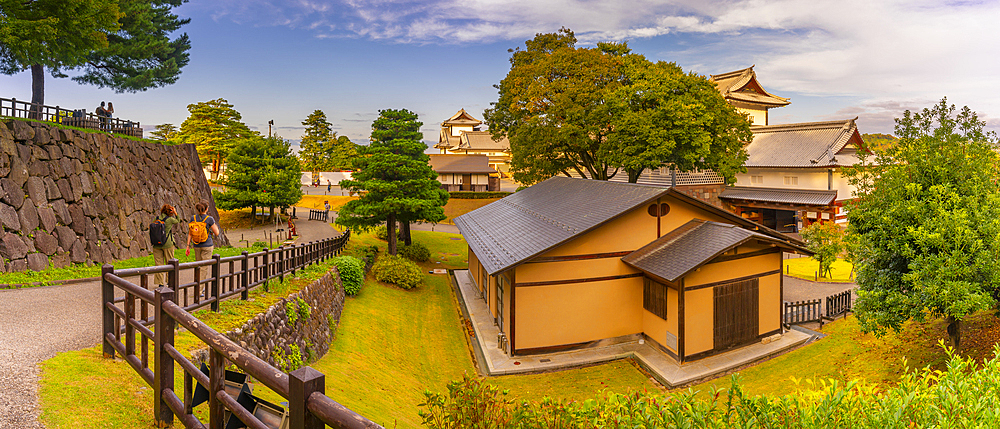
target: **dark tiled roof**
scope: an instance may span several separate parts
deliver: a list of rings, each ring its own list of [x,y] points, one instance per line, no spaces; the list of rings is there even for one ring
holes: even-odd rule
[[[642,185],[560,177],[554,177],[454,219],[456,225],[487,271],[491,275],[514,266],[596,227],[619,215],[667,193],[668,189]]]
[[[724,178],[714,171],[710,170],[705,170],[697,172],[676,172],[676,186],[697,185],[724,184]],[[637,182],[639,184],[669,187],[673,184],[672,172],[666,167],[662,169],[645,169],[640,175]],[[627,183],[628,181],[628,173],[620,169],[609,181]],[[574,170],[568,173],[573,177],[589,177],[585,171],[583,176]],[[615,168],[608,168],[608,174],[614,173]]]
[[[726,187],[718,198],[727,199],[733,199],[777,203],[809,205],[816,205],[823,206],[832,204],[837,198],[837,190],[819,190],[797,189],[750,187]]]
[[[790,104],[789,98],[779,97],[769,93],[764,89],[757,80],[755,72],[752,65],[751,67],[744,69],[716,75],[711,75],[710,80],[715,84],[721,95],[728,100],[734,100],[759,104],[766,104],[778,107]],[[752,88],[752,91],[743,90],[748,87]],[[757,92],[758,89],[763,92]]]
[[[457,149],[483,150],[510,151],[509,140],[505,137],[498,141],[494,140],[489,131],[464,131],[460,137],[460,142]]]
[[[731,249],[751,239],[765,240],[786,247],[790,247],[785,243],[763,234],[748,230],[736,225],[694,219],[679,227],[640,249],[622,258],[625,263],[647,273],[671,282],[676,281],[693,270]]]
[[[751,127],[753,134],[753,141],[746,147],[748,158],[744,165],[749,168],[776,167],[786,167],[799,168],[849,166],[858,162],[854,146],[847,146],[855,135],[860,139],[855,119],[848,120],[778,125],[756,126]]]
[[[492,174],[497,172],[493,169],[488,165],[489,159],[486,155],[461,155],[447,154],[443,155],[435,154],[431,154],[429,163],[434,171],[440,173],[477,173]]]

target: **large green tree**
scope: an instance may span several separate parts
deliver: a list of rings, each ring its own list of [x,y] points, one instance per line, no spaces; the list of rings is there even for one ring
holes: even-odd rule
[[[623,58],[623,81],[605,96],[610,108],[608,143],[611,164],[626,171],[630,183],[636,183],[644,169],[657,169],[666,163],[681,171],[691,171],[695,169],[710,169],[716,171],[730,183],[734,183],[736,173],[744,171],[743,165],[748,156],[744,148],[745,143],[752,140],[749,121],[721,96],[713,83],[704,77],[693,73],[686,73],[675,63],[651,62],[641,55],[629,54]]]
[[[301,170],[298,158],[292,154],[289,142],[279,137],[265,137],[256,135],[249,138],[241,139],[230,152],[226,161],[227,172],[224,184],[226,188],[225,192],[214,192],[216,201],[220,208],[228,210],[243,208],[250,208],[255,211],[257,207],[268,207],[273,217],[275,208],[288,207],[300,200],[302,196],[300,184]]]
[[[328,121],[324,112],[317,109],[306,118],[301,124],[306,127],[300,143],[299,159],[301,159],[303,168],[314,173],[325,170],[328,163],[328,159],[333,149],[331,142],[331,135],[333,135],[332,124]]]
[[[241,122],[242,118],[240,113],[225,99],[220,98],[211,101],[194,103],[186,106],[190,113],[189,117],[182,123],[180,131],[177,135],[177,140],[183,143],[195,144],[203,165],[210,163],[212,179],[216,180],[231,149],[240,141],[257,135]]]
[[[396,222],[402,220],[405,229],[411,221],[439,222],[445,219],[443,208],[448,199],[448,193],[442,190],[434,172],[429,165],[429,156],[424,153],[427,147],[421,140],[422,136],[419,130],[422,125],[416,114],[405,109],[397,110],[380,110],[380,116],[372,123],[371,145],[358,147],[360,156],[355,160],[356,171],[350,180],[340,181],[341,187],[356,192],[363,192],[359,199],[350,201],[341,208],[336,223],[349,227],[366,229],[386,223],[388,230],[389,254],[396,254],[397,241]]]
[[[32,77],[32,103],[44,104],[44,77],[46,69],[55,77],[67,77],[66,72],[79,69],[81,74],[72,78],[77,82],[112,88],[118,92],[134,92],[175,83],[182,69],[188,62],[190,43],[186,33],[171,39],[171,34],[190,21],[171,13],[172,8],[182,5],[185,0],[0,0],[0,73],[14,74],[30,68]]]
[[[500,98],[483,114],[494,138],[508,137],[512,153],[511,170],[515,180],[529,185],[559,174],[575,174],[606,181],[624,170],[633,183],[644,169],[670,164],[684,170],[703,168],[716,170],[730,182],[734,182],[736,173],[742,170],[746,155],[742,145],[752,139],[749,122],[722,98],[712,83],[704,77],[684,72],[675,63],[649,62],[644,56],[632,53],[625,43],[604,42],[592,48],[577,47],[573,31],[564,28],[556,33],[540,34],[525,43],[525,49],[512,50],[510,71],[497,87]]]
[[[150,137],[155,140],[164,141],[171,141],[178,136],[179,131],[177,127],[173,124],[169,123],[164,124],[156,125],[154,131],[150,132]]]
[[[995,306],[1000,282],[1000,173],[1000,158],[996,151],[997,135],[983,131],[985,124],[967,106],[960,111],[943,99],[931,108],[913,113],[907,111],[896,122],[897,142],[875,152],[875,160],[847,170],[846,174],[857,189],[857,196],[848,206],[848,237],[857,268],[858,298],[855,310],[863,329],[880,335],[888,328],[899,331],[907,320],[925,321],[929,317],[946,317],[950,341],[957,348],[960,343],[960,322],[965,316]]]
[[[354,167],[354,160],[358,155],[358,146],[346,136],[337,136],[333,148],[329,161],[329,170],[352,170]]]

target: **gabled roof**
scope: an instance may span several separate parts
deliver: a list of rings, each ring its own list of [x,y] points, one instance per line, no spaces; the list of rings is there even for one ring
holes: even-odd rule
[[[454,115],[448,119],[442,122],[442,126],[451,125],[465,125],[478,126],[483,122],[477,119],[476,119],[462,108]]]
[[[781,97],[768,93],[760,84],[757,79],[752,65],[751,67],[726,73],[710,76],[710,80],[715,83],[717,88],[725,99],[755,104],[764,104],[770,107],[780,107],[790,104],[789,99]]]
[[[609,221],[619,215],[642,205],[667,193],[669,189],[631,184],[560,177],[554,177],[458,217],[454,220],[461,233],[488,273],[492,275],[512,267]]]
[[[455,223],[471,248],[490,275],[513,267],[609,221],[619,215],[665,195],[671,196],[742,227],[768,236],[802,252],[808,252],[793,238],[670,188],[645,185],[563,177],[554,177],[456,218]]]
[[[509,141],[505,136],[499,141],[494,140],[489,131],[465,131],[461,134],[458,149],[479,150],[510,151]]]
[[[863,149],[863,141],[856,125],[856,118],[847,120],[776,125],[752,126],[753,140],[746,148],[749,156],[744,165],[748,167],[791,167],[796,168],[850,166],[858,162],[856,150]]]
[[[786,242],[734,225],[697,219],[693,219],[649,244],[622,258],[623,262],[650,275],[672,283],[731,249],[752,240],[760,240],[794,251],[802,251],[796,246],[789,246]]]
[[[489,166],[489,158],[485,155],[436,154],[431,153],[429,163],[434,171],[438,173],[471,173],[494,174],[497,172]]]
[[[837,190],[822,190],[752,187],[726,187],[718,197],[722,199],[745,200],[762,202],[806,205],[825,206],[833,204],[838,194]]]

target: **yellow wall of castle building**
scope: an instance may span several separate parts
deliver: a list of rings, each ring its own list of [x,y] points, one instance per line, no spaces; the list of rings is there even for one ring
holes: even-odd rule
[[[658,316],[644,309],[642,310],[643,316],[643,333],[658,344],[677,353],[679,351],[674,347],[668,346],[667,333],[671,333],[676,338],[678,338],[678,292],[671,288],[667,288],[667,295],[668,312],[666,321]]]
[[[518,287],[516,292],[515,315],[515,345],[518,350],[581,343],[642,332],[642,277],[623,279],[545,286]]]
[[[473,131],[473,127],[471,126],[451,126],[451,135],[454,136],[460,136],[463,131]]]
[[[714,296],[712,287],[684,292],[684,314],[685,320],[684,347],[686,356],[714,349]]]
[[[756,109],[745,107],[736,107],[738,112],[746,115],[751,122],[751,125],[768,125],[768,114],[767,109]]]

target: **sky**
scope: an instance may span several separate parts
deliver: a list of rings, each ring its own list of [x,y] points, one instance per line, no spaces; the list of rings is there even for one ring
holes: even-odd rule
[[[707,76],[753,66],[766,91],[791,99],[791,105],[770,111],[770,124],[858,118],[861,133],[893,133],[893,120],[907,110],[923,109],[947,96],[949,102],[974,109],[992,130],[1000,130],[1000,33],[994,24],[1000,19],[1000,2],[973,1],[783,0],[688,0],[666,1],[642,0],[204,0],[181,5],[174,12],[192,21],[180,30],[191,37],[191,59],[176,84],[137,93],[123,93],[46,76],[46,104],[92,111],[103,101],[113,101],[116,117],[140,122],[147,132],[160,123],[182,124],[189,104],[223,97],[236,107],[247,125],[266,134],[271,119],[279,136],[296,141],[303,135],[302,121],[317,108],[324,111],[338,133],[365,144],[379,109],[406,108],[419,114],[426,144],[435,145],[440,123],[463,107],[477,118],[498,98],[495,87],[509,70],[510,48],[521,47],[537,33],[551,33],[564,26],[573,30],[584,47],[603,41],[627,41],[632,50],[652,60],[677,62],[683,69]],[[30,100],[31,76],[25,72],[10,76],[0,75],[0,97]]]

